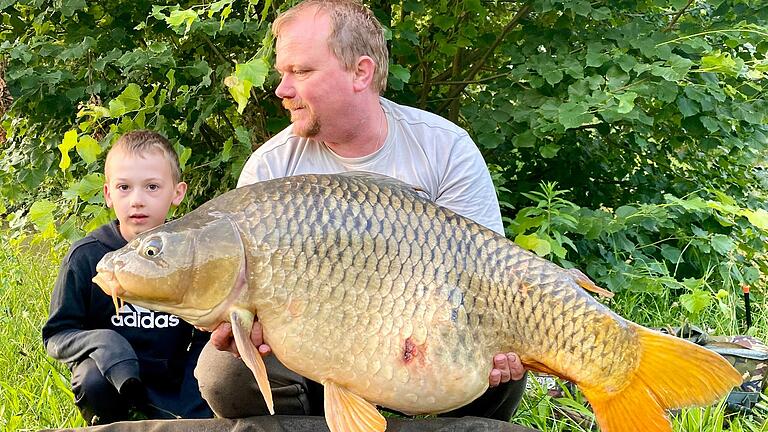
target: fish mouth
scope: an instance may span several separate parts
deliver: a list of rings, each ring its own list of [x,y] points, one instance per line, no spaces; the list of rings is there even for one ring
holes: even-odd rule
[[[111,296],[115,307],[116,314],[119,314],[119,310],[123,303],[122,298],[118,298],[126,292],[115,277],[114,272],[101,269],[91,280],[98,285],[105,293]]]

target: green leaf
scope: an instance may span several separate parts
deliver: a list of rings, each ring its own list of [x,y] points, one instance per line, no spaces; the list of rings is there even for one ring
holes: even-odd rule
[[[248,81],[239,79],[234,75],[230,75],[224,79],[224,83],[228,88],[230,93],[238,105],[237,112],[242,114],[246,106],[250,96],[250,89],[252,88],[252,84]]]
[[[259,58],[254,58],[245,63],[239,63],[236,65],[235,74],[239,79],[250,82],[252,86],[258,87],[262,87],[267,76],[269,67],[267,62],[264,58],[258,57]]]
[[[620,207],[615,210],[615,213],[617,217],[625,219],[632,215],[636,214],[639,211],[637,207],[625,205]]]
[[[462,2],[465,9],[476,13],[481,14],[485,12],[485,10],[482,5],[480,0],[466,0]]]
[[[71,165],[71,160],[69,156],[69,151],[77,145],[78,138],[76,130],[69,130],[64,134],[64,138],[62,142],[58,147],[62,154],[60,164],[59,162],[59,167],[62,171],[66,171]]]
[[[192,153],[192,149],[190,147],[186,147],[182,145],[179,145],[181,152],[177,153],[179,154],[179,159],[180,167],[182,171],[185,169],[187,161],[188,161]]]
[[[730,251],[734,249],[734,242],[728,236],[721,234],[716,234],[712,236],[711,242],[712,248],[718,252],[722,255],[727,255]]]
[[[540,152],[541,156],[547,159],[550,159],[555,157],[559,151],[560,150],[560,146],[556,144],[552,143],[550,143],[540,148]]]
[[[768,211],[761,209],[754,211],[748,210],[750,209],[746,209],[741,213],[746,216],[750,223],[761,230],[768,231]]]
[[[266,60],[262,58],[252,58],[249,62],[237,64],[234,74],[229,76],[224,79],[224,83],[228,88],[230,93],[238,105],[237,111],[242,114],[246,106],[250,96],[250,92],[253,86],[262,87],[268,72],[268,66]]]
[[[720,123],[715,119],[707,116],[703,116],[699,118],[701,122],[709,132],[715,132],[719,130],[720,130]]]
[[[87,175],[64,192],[63,195],[67,198],[71,199],[76,196],[81,200],[85,202],[89,201],[102,190],[104,183],[104,175],[100,173],[92,173]]]
[[[696,289],[689,293],[685,294],[680,297],[681,305],[690,313],[696,315],[698,314],[710,305],[712,299],[710,294],[706,291]]]
[[[61,12],[64,17],[71,17],[75,11],[86,8],[86,4],[85,0],[63,0],[61,7]]]
[[[576,128],[586,124],[592,123],[595,119],[593,115],[589,112],[589,108],[587,105],[571,102],[563,104],[558,108],[558,119],[565,129]]]
[[[252,146],[250,134],[247,129],[241,126],[235,127],[235,135],[239,143],[250,151]]]
[[[141,102],[142,90],[136,83],[130,83],[117,98],[110,101],[108,106],[112,117],[115,118],[119,117],[129,112],[138,111],[141,107]]]
[[[58,206],[54,203],[47,200],[41,200],[33,203],[29,210],[29,219],[39,231],[43,232],[48,230],[53,226],[54,220],[53,212]]]
[[[77,215],[72,215],[62,224],[57,228],[58,233],[65,239],[69,242],[74,242],[82,238],[84,233],[77,227],[78,219]]]
[[[168,17],[165,17],[165,21],[169,24],[170,27],[177,31],[179,30],[178,28],[185,24],[184,34],[186,34],[190,29],[192,25],[198,18],[198,14],[195,10],[191,9],[184,10],[176,10],[172,11]]]
[[[588,52],[586,56],[586,65],[589,67],[600,67],[611,58],[601,50],[603,50],[602,45],[598,44],[590,44],[588,47]]]
[[[617,110],[619,113],[624,114],[631,112],[635,107],[634,101],[638,95],[634,92],[628,91],[620,95],[614,95],[619,102]]]
[[[699,113],[699,108],[697,103],[683,96],[679,96],[677,99],[677,104],[679,108],[681,113],[685,117],[690,117]]]
[[[543,76],[550,85],[554,85],[560,82],[563,78],[563,72],[559,69],[550,69],[543,74]]]
[[[399,64],[393,64],[389,66],[389,72],[390,76],[394,77],[404,83],[408,83],[410,79],[411,75],[409,70]]]
[[[737,58],[733,58],[730,53],[717,51],[712,55],[702,57],[701,62],[701,69],[705,70],[709,72],[722,73],[726,75],[734,77],[738,76],[744,66],[743,60]]]
[[[497,147],[504,142],[504,137],[498,133],[482,133],[478,135],[478,143],[481,147],[489,149],[493,149]]]
[[[664,258],[673,263],[684,262],[682,258],[682,251],[676,247],[671,246],[664,243],[661,248],[661,253]]]
[[[514,240],[519,246],[527,250],[533,251],[538,255],[542,257],[548,255],[551,251],[551,246],[549,242],[540,238],[534,233],[529,235],[521,234],[517,235]]]
[[[76,145],[76,149],[81,158],[87,163],[85,164],[90,164],[96,161],[98,156],[102,152],[102,148],[96,140],[90,136],[85,135],[79,140]]]
[[[88,205],[83,213],[85,217],[90,217],[89,221],[84,227],[85,232],[90,232],[103,225],[111,220],[111,215],[110,210],[102,206],[92,205]]]
[[[537,137],[533,133],[531,130],[527,130],[522,133],[517,135],[512,139],[512,143],[515,147],[520,148],[529,148],[534,147],[537,141]]]

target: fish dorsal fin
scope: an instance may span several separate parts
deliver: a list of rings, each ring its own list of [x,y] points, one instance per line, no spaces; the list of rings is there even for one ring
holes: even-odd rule
[[[403,181],[389,176],[377,173],[364,171],[351,171],[349,172],[339,173],[338,176],[368,180],[376,183],[380,185],[385,185],[395,189],[400,189],[426,199],[431,200],[431,198],[427,192],[421,187],[407,183]]]
[[[584,289],[591,292],[595,293],[607,298],[612,298],[615,294],[607,290],[596,285],[589,277],[579,270],[575,268],[570,268],[572,269],[567,270],[571,275],[575,282]]]
[[[324,405],[326,422],[331,432],[383,432],[386,428],[386,421],[374,405],[343,387],[330,380],[324,380],[322,383],[324,387]]]
[[[235,340],[238,350],[244,362],[253,373],[255,377],[260,391],[265,400],[266,405],[271,415],[275,413],[270,384],[268,378],[265,364],[258,351],[257,347],[253,345],[250,339],[250,335],[253,324],[254,318],[253,314],[247,310],[238,308],[230,311],[230,319]]]

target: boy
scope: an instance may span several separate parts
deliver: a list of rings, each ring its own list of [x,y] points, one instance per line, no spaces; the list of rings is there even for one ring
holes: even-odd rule
[[[212,413],[200,395],[193,371],[200,351],[208,339],[208,334],[197,331],[174,315],[152,311],[125,303],[116,314],[111,298],[103,293],[91,280],[96,273],[96,265],[105,254],[120,248],[141,233],[164,223],[170,207],[180,205],[188,186],[181,181],[178,157],[168,141],[162,136],[152,131],[134,131],[125,134],[116,141],[106,157],[104,195],[107,206],[114,208],[117,220],[104,225],[72,245],[61,265],[52,296],[49,318],[42,330],[44,344],[50,356],[67,364],[71,370],[75,403],[88,424],[101,424],[131,419],[131,408],[149,418],[198,418],[211,417]]]

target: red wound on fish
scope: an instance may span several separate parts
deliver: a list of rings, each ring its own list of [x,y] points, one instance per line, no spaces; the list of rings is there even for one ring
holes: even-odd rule
[[[415,359],[419,359],[419,363],[423,364],[424,359],[425,345],[427,344],[416,345],[413,341],[412,337],[408,337],[405,341],[403,355],[402,357],[405,364],[409,364],[415,360]]]

